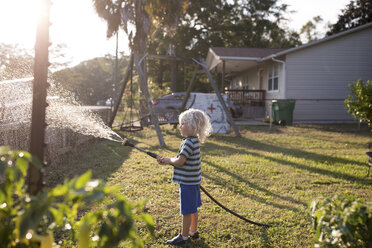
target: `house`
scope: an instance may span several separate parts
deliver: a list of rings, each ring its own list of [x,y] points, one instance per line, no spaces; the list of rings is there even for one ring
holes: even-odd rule
[[[345,111],[344,100],[350,92],[348,85],[359,79],[372,80],[372,22],[364,25],[315,41],[296,47],[288,49],[242,48],[228,48],[214,47],[209,49],[206,60],[207,65],[210,71],[222,75],[222,86],[233,102],[242,104],[244,108],[244,116],[252,118],[263,117],[269,114],[272,100],[281,99],[292,99],[296,100],[293,116],[294,123],[334,123],[353,122],[353,117]],[[224,87],[226,78],[231,79],[229,88]]]

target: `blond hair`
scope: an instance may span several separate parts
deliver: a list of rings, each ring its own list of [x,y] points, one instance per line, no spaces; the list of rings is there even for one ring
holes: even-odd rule
[[[197,136],[201,143],[203,143],[210,134],[212,131],[212,127],[211,125],[209,116],[202,111],[198,109],[188,109],[180,114],[179,119],[179,123],[184,122],[182,123],[186,124],[193,133],[192,134],[193,136]]]

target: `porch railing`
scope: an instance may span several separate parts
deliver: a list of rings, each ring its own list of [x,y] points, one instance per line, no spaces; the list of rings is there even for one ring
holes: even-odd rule
[[[225,90],[225,92],[228,96],[230,101],[237,105],[243,105],[260,106],[264,106],[265,104],[265,90],[255,90],[235,89],[228,89],[230,90]]]

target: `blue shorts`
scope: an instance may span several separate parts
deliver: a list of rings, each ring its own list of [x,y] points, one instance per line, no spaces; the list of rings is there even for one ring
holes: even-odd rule
[[[197,213],[197,208],[201,206],[202,205],[200,193],[200,185],[188,185],[180,184],[180,210],[181,214],[190,214]]]

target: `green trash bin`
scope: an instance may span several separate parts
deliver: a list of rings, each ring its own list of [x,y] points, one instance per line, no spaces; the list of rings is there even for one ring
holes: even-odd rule
[[[272,121],[275,122],[279,123],[281,121],[285,121],[285,124],[290,125],[294,124],[293,123],[293,112],[295,105],[295,100],[286,100],[283,99],[279,100],[272,100]]]

